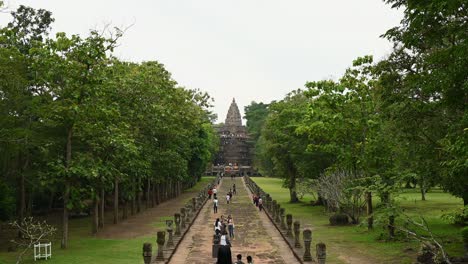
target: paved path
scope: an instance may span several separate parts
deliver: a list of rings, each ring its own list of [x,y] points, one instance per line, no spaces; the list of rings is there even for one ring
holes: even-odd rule
[[[192,264],[200,264],[215,263],[215,259],[211,258],[212,242],[215,220],[222,215],[226,216],[231,214],[233,218],[235,226],[235,238],[231,240],[232,247],[231,248],[233,259],[238,254],[242,254],[244,263],[247,255],[252,255],[255,264],[266,263],[289,264],[298,263],[276,229],[272,225],[263,213],[259,213],[257,208],[252,204],[250,194],[244,184],[242,178],[236,178],[232,180],[229,178],[224,178],[219,187],[218,198],[220,202],[217,215],[213,213],[213,205],[211,200],[207,202],[182,242],[179,246],[170,263],[175,264],[191,263]],[[234,195],[230,204],[226,203],[225,195],[235,182],[237,189],[237,195]]]

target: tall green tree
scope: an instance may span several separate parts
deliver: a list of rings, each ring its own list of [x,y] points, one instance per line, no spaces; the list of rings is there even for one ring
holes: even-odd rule
[[[468,100],[468,42],[467,5],[465,1],[458,0],[452,1],[423,1],[389,0],[385,3],[391,4],[393,8],[399,8],[404,10],[404,17],[400,25],[387,31],[384,36],[394,43],[394,51],[388,59],[381,62],[381,77],[386,88],[385,99],[387,104],[400,108],[402,115],[394,117],[411,128],[411,123],[419,124],[413,131],[422,142],[427,144],[429,149],[422,150],[418,156],[424,155],[423,159],[432,164],[441,164],[441,171],[420,172],[425,174],[433,173],[442,176],[441,184],[448,191],[464,200],[464,205],[468,204],[468,184],[467,171],[468,165],[466,161],[468,156],[467,137],[468,118],[466,111],[466,104]],[[413,117],[408,120],[403,120],[409,116]]]

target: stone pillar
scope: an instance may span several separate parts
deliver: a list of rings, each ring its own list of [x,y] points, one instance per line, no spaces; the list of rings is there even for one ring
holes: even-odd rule
[[[181,217],[179,213],[175,213],[174,216],[174,221],[176,226],[175,235],[181,235],[180,225],[181,221]]]
[[[305,250],[303,258],[304,261],[312,261],[311,250],[310,250],[312,239],[312,231],[309,229],[305,229],[303,232],[303,237]]]
[[[180,210],[181,214],[180,213],[181,217],[181,228],[184,229],[186,228],[186,219],[185,221],[186,215],[185,215],[186,213],[185,208],[181,208]]]
[[[268,195],[267,193],[265,198],[266,204],[265,208],[269,211],[270,209],[271,199],[269,193]]]
[[[191,216],[191,210],[190,205],[187,205],[185,206],[186,210],[186,221],[188,225],[190,224]]]
[[[281,219],[280,218],[280,207],[281,207],[279,203],[276,204],[275,221],[276,223],[280,224]]]
[[[152,259],[152,244],[150,243],[144,243],[143,246],[143,256],[144,264],[150,264]]]
[[[166,224],[167,228],[166,230],[168,233],[168,240],[166,245],[167,247],[171,247],[174,246],[173,239],[173,227],[172,229],[173,221],[171,220],[166,220]]]
[[[326,260],[326,245],[323,243],[318,243],[316,246],[316,251],[317,263],[320,264],[325,264]]]
[[[292,214],[288,214],[286,215],[287,231],[286,236],[290,237],[291,239],[293,236],[292,229],[292,225],[293,219]]]
[[[299,241],[300,231],[300,223],[299,221],[295,221],[294,224],[294,231],[295,239],[295,243],[294,247],[297,248],[301,248],[300,239]]]
[[[157,235],[158,253],[156,259],[157,260],[164,260],[163,249],[165,241],[165,231],[159,231],[158,230]]]
[[[281,225],[281,229],[286,229],[285,220],[285,210],[284,208],[280,208],[280,213]]]
[[[270,213],[271,211],[272,217],[273,222],[276,218],[276,206],[277,202],[278,201],[274,200],[272,202]]]
[[[195,212],[197,208],[196,198],[192,198],[192,205],[193,211],[195,214]]]

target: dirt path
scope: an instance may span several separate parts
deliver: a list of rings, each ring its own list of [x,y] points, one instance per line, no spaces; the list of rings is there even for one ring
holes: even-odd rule
[[[153,208],[149,208],[140,213],[130,217],[126,220],[122,221],[116,225],[110,224],[105,225],[104,229],[100,230],[97,236],[98,238],[111,239],[129,239],[150,234],[155,234],[157,229],[153,224],[156,221],[161,217],[173,216],[175,213],[180,212],[180,208],[184,206],[188,199],[190,199],[197,191],[185,192],[178,197],[164,202]],[[108,221],[112,220],[111,215],[106,216]]]
[[[194,264],[201,264],[214,263],[216,260],[211,257],[212,253],[212,239],[214,232],[214,222],[218,216],[232,214],[235,226],[235,238],[231,239],[232,248],[231,248],[233,259],[238,254],[242,254],[244,262],[248,255],[252,256],[256,264],[265,263],[290,264],[297,263],[294,257],[282,240],[266,217],[258,212],[257,208],[252,204],[249,194],[240,177],[233,180],[225,178],[219,188],[218,197],[220,202],[218,213],[214,214],[212,210],[212,202],[208,201],[204,207],[176,252],[170,263],[175,264],[189,263]],[[234,195],[230,204],[226,203],[225,195],[235,182],[237,189],[237,195]]]

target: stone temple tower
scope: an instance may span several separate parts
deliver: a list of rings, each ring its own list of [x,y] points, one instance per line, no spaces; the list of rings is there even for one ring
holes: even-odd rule
[[[242,125],[242,118],[236,101],[233,99],[228,111],[224,124],[218,128],[218,134],[220,138],[220,149],[213,165],[218,168],[218,172],[222,168],[232,170],[233,173],[241,175],[244,174],[250,174],[253,172],[252,167],[252,154],[253,146],[250,141],[250,137],[247,133],[246,127]]]

